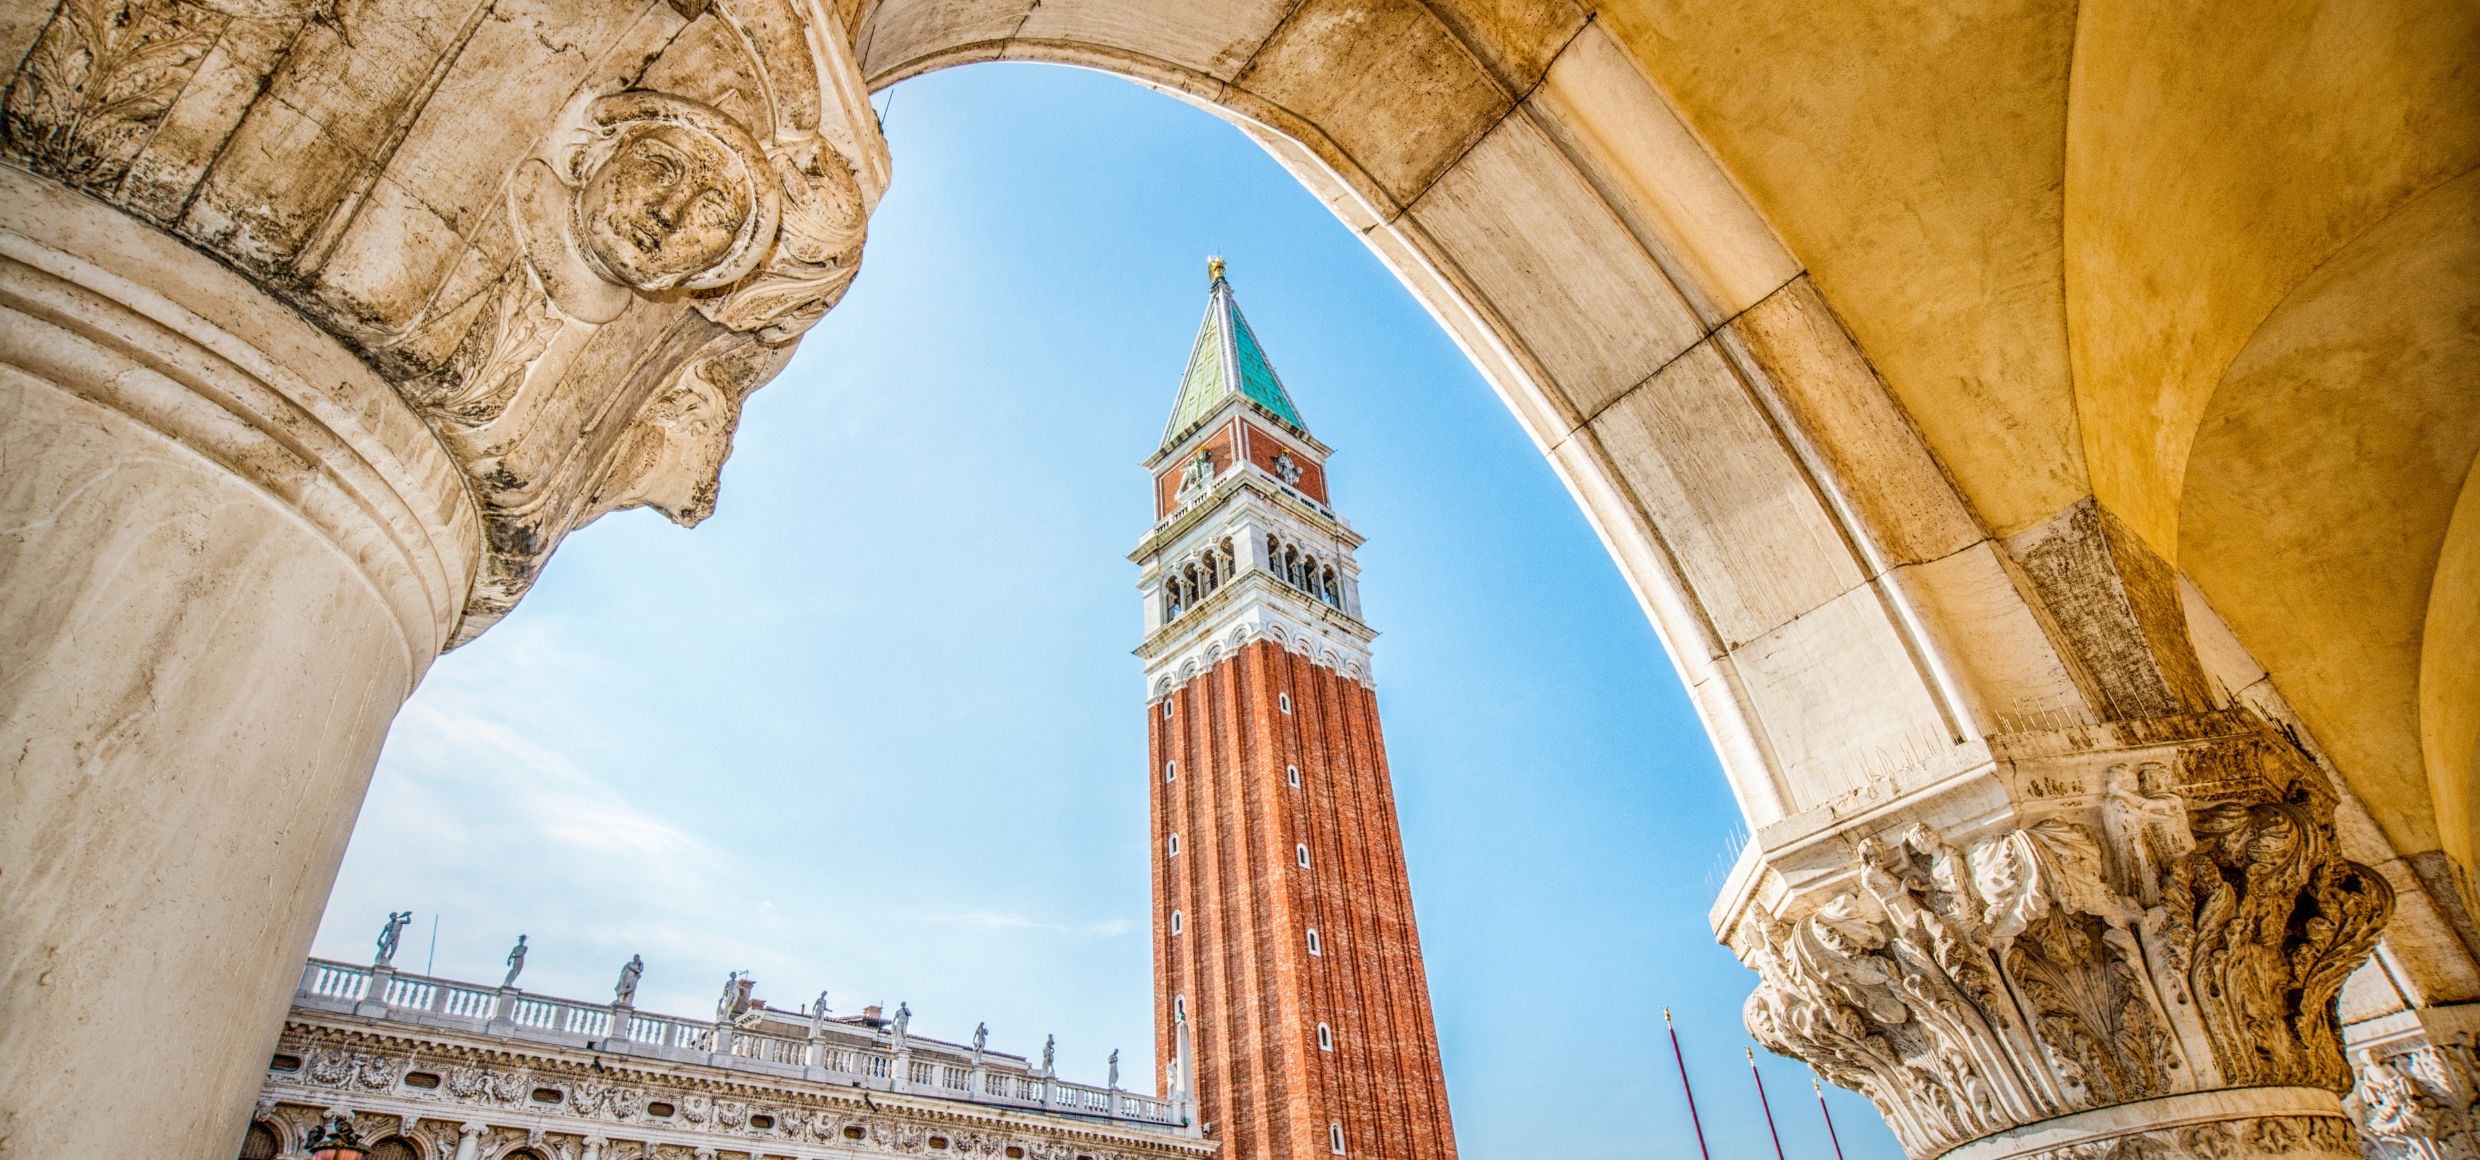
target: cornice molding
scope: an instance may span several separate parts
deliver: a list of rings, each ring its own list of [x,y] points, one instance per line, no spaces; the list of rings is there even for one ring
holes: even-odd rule
[[[1262,572],[1247,574],[1221,589],[1196,608],[1152,636],[1134,652],[1145,661],[1149,699],[1158,699],[1206,672],[1251,643],[1265,639],[1369,690],[1375,688],[1372,657],[1368,646],[1376,632],[1343,612],[1312,602]]]

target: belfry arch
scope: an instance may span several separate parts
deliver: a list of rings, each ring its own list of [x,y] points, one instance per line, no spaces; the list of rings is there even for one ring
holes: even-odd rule
[[[234,1132],[391,715],[439,650],[473,638],[514,604],[560,539],[610,509],[650,505],[687,524],[706,515],[737,410],[848,283],[890,166],[866,93],[935,68],[1005,58],[1097,67],[1209,106],[1260,140],[1372,246],[1457,338],[1576,495],[1655,622],[1707,725],[1754,835],[1713,914],[1717,933],[1765,978],[1748,1014],[1761,1040],[1874,1097],[1916,1155],[2009,1156],[2120,1140],[2353,1155],[2339,1097],[2359,1063],[2467,1048],[2480,988],[2473,869],[2473,526],[2473,230],[2468,7],[2412,0],[2269,22],[2246,6],[2040,5],[1882,21],[1865,5],[1311,0],[1222,4],[1008,0],[557,0],[517,14],[488,3],[19,2],[0,29],[12,71],[0,170],[0,359],[8,425],[0,715],[17,764],[0,840],[0,1123],[33,1151],[152,1151]],[[732,227],[633,257],[593,229],[596,181],[650,133],[687,145]],[[2382,977],[2341,995],[2342,1022],[2390,1029],[2344,1053],[2330,1006],[2385,928]],[[153,986],[176,958],[230,1002],[211,1013]],[[217,839],[228,818],[252,817],[284,859]],[[2232,1027],[2271,1028],[2273,1059],[2245,1052]],[[58,993],[124,996],[110,1011],[66,1010]],[[2323,452],[2342,481],[2326,490],[2295,464]],[[2237,906],[2262,938],[2199,923]],[[74,1118],[96,1105],[133,1109],[111,1126]]]

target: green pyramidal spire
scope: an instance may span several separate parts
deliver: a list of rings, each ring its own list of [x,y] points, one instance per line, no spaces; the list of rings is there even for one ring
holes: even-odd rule
[[[1162,441],[1165,448],[1176,442],[1235,395],[1243,396],[1268,415],[1305,436],[1306,426],[1238,307],[1220,258],[1209,258],[1210,298]]]

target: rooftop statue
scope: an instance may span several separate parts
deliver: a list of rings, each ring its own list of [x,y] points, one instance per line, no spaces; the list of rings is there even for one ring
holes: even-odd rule
[[[642,956],[633,954],[631,959],[623,966],[614,993],[614,1005],[632,1005],[639,981],[642,976],[644,968]]]
[[[377,939],[377,953],[372,965],[383,967],[391,965],[393,956],[398,950],[402,932],[412,920],[412,911],[396,912],[391,911]]]
[[[524,966],[527,953],[527,936],[521,933],[516,943],[505,958],[508,968],[501,987],[513,987]]]

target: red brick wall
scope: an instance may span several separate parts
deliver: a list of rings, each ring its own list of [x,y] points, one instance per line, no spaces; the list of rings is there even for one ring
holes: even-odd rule
[[[1330,503],[1326,489],[1326,480],[1321,462],[1308,454],[1294,451],[1291,458],[1301,471],[1300,480],[1292,486],[1321,503]],[[1252,431],[1246,441],[1246,457],[1269,474],[1281,479],[1274,466],[1275,457],[1289,449],[1275,437]]]
[[[1327,1124],[1344,1125],[1348,1155],[1393,1160],[1453,1160],[1455,1149],[1374,694],[1267,641],[1251,644],[1171,694],[1172,717],[1150,705],[1158,1059],[1173,1058],[1173,997],[1187,996],[1201,1114],[1231,1160],[1303,1160],[1330,1155]],[[1319,1051],[1314,1028],[1323,1020],[1335,1034],[1334,1052]],[[1305,932],[1320,931],[1323,955],[1308,955]],[[1294,844],[1309,846],[1311,867],[1298,866]],[[1172,910],[1183,912],[1183,933],[1169,933]],[[1302,770],[1298,790],[1286,783],[1289,764]],[[1166,853],[1173,832],[1180,834],[1180,854]],[[1175,779],[1162,779],[1166,761],[1177,761]],[[1280,712],[1279,697],[1289,693],[1293,712]]]

